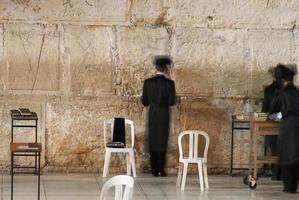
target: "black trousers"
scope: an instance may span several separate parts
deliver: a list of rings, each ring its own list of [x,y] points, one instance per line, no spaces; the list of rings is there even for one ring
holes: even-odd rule
[[[284,190],[294,192],[297,190],[298,174],[298,170],[299,166],[295,165],[293,165],[289,166],[280,168],[282,169],[282,175],[284,187]]]
[[[166,152],[160,152],[154,151],[150,151],[150,159],[152,172],[153,174],[157,173],[162,172],[164,171],[165,161]]]
[[[269,136],[265,136],[265,143],[266,147],[270,149],[271,153],[271,156],[277,156],[277,137],[276,135],[273,135]],[[277,180],[280,180],[281,178],[281,168],[276,164],[272,164],[271,167],[272,176]]]

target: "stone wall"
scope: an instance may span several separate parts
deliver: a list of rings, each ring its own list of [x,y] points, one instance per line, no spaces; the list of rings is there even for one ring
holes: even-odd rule
[[[116,116],[122,116],[134,120],[136,127],[136,156],[138,172],[147,172],[149,167],[149,157],[146,146],[146,111],[139,102],[143,80],[153,74],[152,57],[158,54],[168,54],[173,57],[174,67],[171,76],[176,82],[178,97],[177,105],[172,109],[171,130],[168,155],[168,172],[176,173],[178,160],[177,136],[180,131],[188,129],[200,129],[208,132],[211,138],[211,144],[209,152],[209,168],[227,170],[229,166],[231,130],[231,114],[244,113],[260,109],[263,85],[270,83],[271,78],[267,72],[269,68],[280,62],[289,63],[298,61],[299,32],[297,27],[299,2],[295,0],[161,0],[148,1],[143,0],[0,0],[0,100],[1,146],[0,165],[6,169],[9,165],[10,120],[9,109],[27,106],[39,114],[39,138],[43,145],[43,170],[56,171],[102,171],[104,155],[104,148],[102,132],[102,120]],[[248,162],[248,142],[249,134],[236,134],[235,156],[237,165],[246,166]],[[115,156],[111,162],[112,170],[125,165],[122,156]],[[30,135],[22,137],[28,139]]]

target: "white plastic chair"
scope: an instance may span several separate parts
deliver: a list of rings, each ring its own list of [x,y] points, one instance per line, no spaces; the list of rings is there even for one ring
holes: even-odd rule
[[[180,133],[178,137],[179,153],[179,160],[180,164],[177,181],[177,187],[181,186],[181,191],[184,191],[185,187],[188,164],[191,163],[198,164],[199,178],[200,185],[201,191],[204,191],[205,187],[207,190],[209,187],[208,181],[207,166],[207,156],[209,145],[209,137],[207,133],[202,131],[192,130],[188,130]],[[205,146],[204,150],[203,157],[199,157],[198,152],[198,137],[202,135],[205,139]],[[189,136],[189,153],[187,157],[184,157],[182,146],[182,138],[187,136]]]
[[[105,200],[108,193],[111,188],[115,186],[115,200],[127,200],[131,199],[132,195],[133,187],[134,183],[134,179],[130,176],[124,175],[117,175],[119,176],[115,176],[110,179],[103,185],[100,196],[100,200]]]
[[[127,175],[131,175],[132,171],[133,173],[133,177],[136,177],[136,171],[134,153],[134,140],[135,132],[134,125],[133,121],[129,120],[130,119],[125,119],[125,126],[129,126],[130,127],[131,137],[131,144],[126,146],[125,148],[114,148],[108,147],[106,146],[107,142],[107,132],[108,128],[110,128],[111,136],[112,139],[113,135],[114,120],[113,118],[104,121],[104,132],[103,130],[104,135],[105,153],[105,157],[103,173],[103,177],[107,177],[107,176],[109,172],[109,163],[110,161],[111,153],[126,153],[127,155]]]

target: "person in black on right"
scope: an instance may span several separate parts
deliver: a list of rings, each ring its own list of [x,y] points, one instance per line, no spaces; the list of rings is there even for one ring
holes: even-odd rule
[[[281,76],[282,89],[280,93],[280,97],[282,118],[280,124],[277,149],[278,151],[278,163],[282,170],[282,176],[284,187],[284,192],[289,193],[296,193],[298,182],[299,158],[299,92],[298,88],[294,84],[294,76],[297,72],[286,66],[281,66],[277,69]]]
[[[280,108],[281,106],[279,96],[280,91],[282,87],[281,80],[281,74],[279,69],[280,69],[282,65],[278,64],[275,68],[270,69],[269,71],[274,79],[273,82],[264,89],[264,97],[262,103],[262,112],[269,113],[269,115],[280,112]],[[275,135],[274,135],[265,136],[265,143],[266,147],[270,149],[271,153],[271,156],[277,156],[277,136]],[[272,179],[277,180],[281,180],[281,169],[275,164],[271,164]]]

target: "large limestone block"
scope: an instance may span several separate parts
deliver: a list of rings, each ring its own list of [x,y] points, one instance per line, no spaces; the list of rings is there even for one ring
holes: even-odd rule
[[[299,66],[299,29],[297,28],[296,27],[293,31],[294,37],[294,52],[293,50],[294,55],[293,62],[297,64],[297,68],[298,66]],[[299,72],[299,68],[298,67],[297,69],[297,72]]]
[[[178,25],[183,26],[213,27],[246,27],[259,28],[264,27],[281,28],[292,27],[295,23],[298,16],[299,1],[294,0],[284,0],[266,1],[254,0],[250,1],[246,0],[231,1],[227,0],[215,0],[211,1],[203,0],[180,0],[179,2],[176,19]]]
[[[111,62],[113,59],[112,50],[112,43],[115,42],[113,38],[114,36],[113,32],[111,28],[99,27],[83,27],[72,27],[71,34],[71,48],[70,55],[71,63],[70,61],[71,75],[71,91],[73,95],[94,96],[98,96],[104,93],[112,93],[112,87],[113,63]]]
[[[111,96],[94,100],[90,99],[74,99],[70,101],[61,101],[58,99],[50,99],[47,105],[47,160],[50,167],[81,167],[102,168],[104,160],[104,156],[105,146],[103,138],[103,120],[119,116],[120,117],[125,117],[133,120],[137,131],[141,129],[139,127],[143,125],[140,120],[141,109],[135,109],[137,114],[130,113],[131,107],[136,104],[130,101]],[[143,136],[143,132],[136,132],[136,142],[135,146],[140,157],[142,152],[141,145]],[[122,157],[116,157],[111,160],[111,167],[116,166],[120,163],[125,166],[125,159]]]
[[[128,19],[127,12],[129,5],[129,0],[88,0],[84,1],[80,0],[50,0],[52,1],[44,0],[2,0],[0,6],[1,20],[28,21],[37,21],[45,23],[50,22],[86,23],[98,24],[113,23],[123,23]]]
[[[158,25],[163,24],[168,24],[174,22],[175,18],[175,8],[177,1],[175,0],[163,0],[149,1],[137,0],[133,0],[132,3],[132,20],[134,24],[154,24]]]
[[[154,71],[154,67],[152,63],[153,56],[161,54],[169,54],[170,45],[169,38],[170,36],[167,31],[167,28],[141,27],[135,27],[133,28],[120,28],[118,33],[119,61],[120,66],[118,72],[119,85],[121,86],[119,89],[119,93],[126,95],[137,95],[141,93],[143,80],[151,76]]]
[[[212,39],[213,33],[211,30],[205,29],[190,28],[186,29],[182,28],[177,28],[175,32],[175,51],[174,58],[175,66],[173,74],[174,78],[176,82],[177,89],[177,93],[182,96],[187,95],[195,94],[201,96],[213,96],[213,85],[215,74],[215,66],[213,63],[211,55],[213,55],[214,47]]]
[[[292,62],[294,44],[293,43],[293,36],[291,31],[285,30],[253,30],[249,32],[248,47],[249,57],[248,64],[251,69],[251,74],[252,78],[251,85],[251,97],[261,97],[263,93],[263,87],[271,83],[272,79],[268,72],[269,68],[274,67],[279,63],[288,63]]]
[[[3,72],[5,71],[4,58],[3,54],[4,52],[4,48],[3,41],[4,39],[3,26],[0,26],[0,68],[2,73],[0,73],[0,92],[1,90],[0,94],[2,91],[4,86],[5,74]]]
[[[216,97],[243,97],[247,95],[248,91],[249,73],[249,69],[245,65],[244,55],[245,43],[247,39],[247,31],[237,30],[214,30],[213,37],[215,49],[214,50],[214,54],[209,56],[213,57],[216,68],[214,88],[213,90]]]
[[[221,165],[228,161],[229,139],[229,116],[227,112],[226,113],[227,108],[223,107],[219,107],[210,100],[208,99],[187,100],[182,101],[181,105],[182,109],[180,122],[183,130],[201,130],[207,132],[209,135],[210,139],[209,160],[209,164],[217,164]]]
[[[248,86],[248,69],[246,69],[244,62],[244,51],[247,32],[240,30],[214,30],[198,28],[177,28],[175,38],[175,64],[174,73],[179,95],[188,95],[225,97],[244,96],[247,94]]]
[[[105,105],[103,102],[99,103],[91,103],[79,101],[75,102],[63,102],[52,100],[47,104],[47,125],[48,123],[47,132],[47,158],[50,166],[62,167],[91,166],[100,166],[99,160],[104,148],[101,131],[101,120],[104,120],[104,116],[108,116],[109,111],[114,109],[109,105]]]
[[[5,31],[6,36],[4,41],[5,47],[5,62],[8,75],[7,74],[8,79],[6,83],[6,88],[9,90],[26,90],[58,91],[59,89],[61,76],[60,59],[60,48],[59,44],[61,32],[59,32],[55,26],[29,25],[24,25],[20,24],[18,25],[7,25]]]
[[[211,167],[228,167],[230,162],[231,132],[231,116],[234,114],[246,114],[248,106],[252,107],[252,111],[257,111],[261,108],[253,101],[247,101],[244,99],[225,99],[203,98],[182,98],[180,106],[181,107],[180,118],[180,122],[181,130],[201,130],[207,132],[210,138],[210,145],[208,153],[208,165]],[[244,132],[239,132],[235,134],[235,148],[234,150],[235,162],[244,166],[249,163],[249,137],[250,131]],[[264,146],[260,146],[259,150],[262,152]]]

